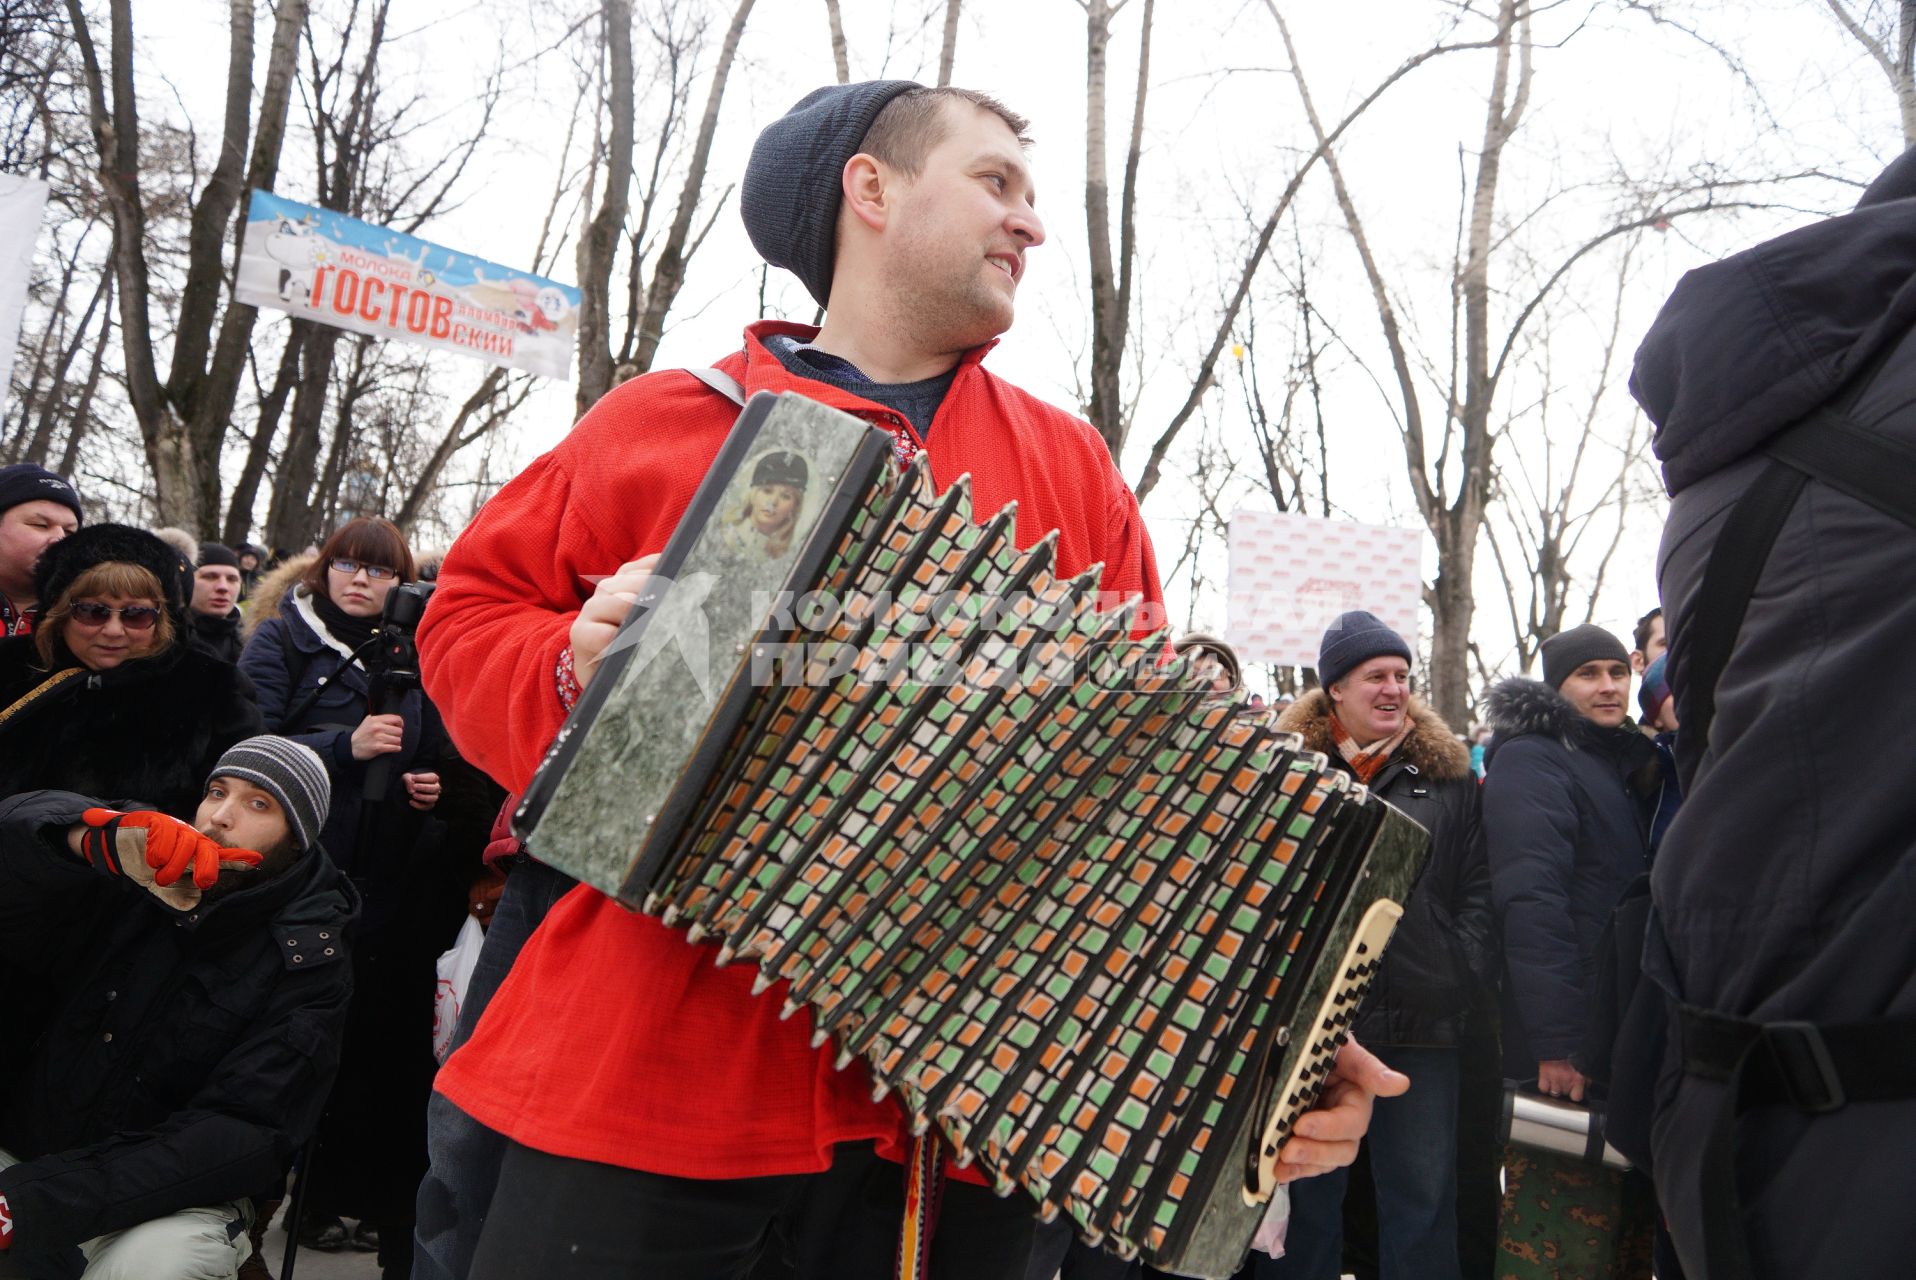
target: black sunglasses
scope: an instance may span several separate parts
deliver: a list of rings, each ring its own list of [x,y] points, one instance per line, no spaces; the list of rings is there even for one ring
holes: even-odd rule
[[[363,569],[369,578],[376,581],[385,580],[396,576],[397,571],[391,567],[366,563],[346,558],[335,558],[330,563],[331,569],[349,577]]]
[[[90,628],[102,627],[117,614],[126,630],[140,632],[150,630],[156,626],[160,617],[160,610],[154,606],[142,605],[114,607],[95,601],[81,601],[72,605],[69,612],[70,618],[81,625]]]

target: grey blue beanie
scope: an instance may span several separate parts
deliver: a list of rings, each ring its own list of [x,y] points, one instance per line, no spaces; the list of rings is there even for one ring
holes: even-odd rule
[[[821,307],[827,304],[834,268],[836,223],[841,200],[841,173],[852,156],[858,153],[871,126],[884,105],[899,94],[921,86],[912,81],[882,80],[828,86],[812,92],[761,132],[754,144],[741,188],[740,205],[748,235],[758,252],[771,264],[794,272]]]
[[[1564,681],[1580,667],[1591,661],[1612,661],[1628,663],[1628,652],[1620,640],[1601,627],[1587,623],[1558,633],[1542,643],[1541,650],[1545,682],[1553,688],[1560,688]]]
[[[1321,640],[1317,671],[1319,683],[1326,688],[1336,683],[1356,667],[1373,658],[1388,655],[1400,656],[1408,663],[1414,660],[1409,647],[1401,636],[1370,612],[1358,610],[1342,613],[1328,627]]]
[[[330,804],[330,779],[320,755],[303,744],[281,736],[261,735],[240,741],[225,752],[208,775],[207,782],[217,777],[234,777],[255,784],[273,795],[286,813],[295,843],[303,850],[315,847]]]

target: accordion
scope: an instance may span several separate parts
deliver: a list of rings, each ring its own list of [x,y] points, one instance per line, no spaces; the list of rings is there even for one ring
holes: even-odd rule
[[[1029,1194],[1042,1217],[1068,1216],[1081,1238],[1183,1275],[1228,1276],[1241,1265],[1273,1189],[1277,1149],[1315,1097],[1425,857],[1425,832],[1165,654],[1162,640],[1133,640],[1136,601],[1097,609],[1098,568],[1067,578],[1053,572],[1053,536],[1018,548],[1009,509],[975,521],[965,479],[938,493],[924,460],[898,469],[886,432],[797,396],[758,395],[744,409],[631,613],[527,791],[515,822],[537,857],[712,946],[717,963],[755,963],[759,991],[810,1017],[817,1044],[835,1043],[841,1067],[862,1061],[878,1096],[893,1092],[917,1134],[936,1131],[961,1165],[976,1164],[1002,1194]]]

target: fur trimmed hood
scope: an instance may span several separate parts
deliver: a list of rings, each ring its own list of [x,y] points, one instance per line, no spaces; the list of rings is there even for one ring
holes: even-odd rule
[[[1514,676],[1498,682],[1485,693],[1486,720],[1496,732],[1486,751],[1486,768],[1504,743],[1523,736],[1536,735],[1548,737],[1570,751],[1589,751],[1609,756],[1629,772],[1655,763],[1655,748],[1629,717],[1615,728],[1600,726],[1583,716],[1561,692],[1538,680]]]
[[[250,591],[245,606],[244,638],[249,640],[263,622],[279,615],[285,598],[299,579],[319,556],[315,551],[290,557],[271,569],[260,574]]]
[[[1412,696],[1407,710],[1413,729],[1395,755],[1434,781],[1456,781],[1471,776],[1469,751],[1440,716],[1422,700]],[[1301,735],[1307,748],[1335,759],[1340,757],[1329,724],[1332,704],[1326,691],[1318,687],[1301,695],[1277,718],[1276,729]]]
[[[1486,720],[1500,739],[1540,733],[1555,739],[1567,747],[1575,747],[1577,727],[1584,719],[1566,697],[1543,681],[1521,677],[1512,677],[1497,682],[1486,692],[1484,702]]]

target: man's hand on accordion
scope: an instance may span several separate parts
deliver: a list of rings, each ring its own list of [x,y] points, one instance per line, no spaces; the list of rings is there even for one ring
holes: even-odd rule
[[[574,675],[581,689],[589,685],[605,652],[648,581],[661,556],[655,553],[622,565],[616,573],[600,580],[572,623],[569,638],[574,660]]]
[[[1403,1095],[1412,1085],[1408,1077],[1388,1067],[1352,1038],[1342,1046],[1315,1107],[1298,1120],[1293,1136],[1280,1148],[1277,1181],[1282,1184],[1350,1165],[1356,1158],[1360,1141],[1369,1128],[1374,1098]]]

